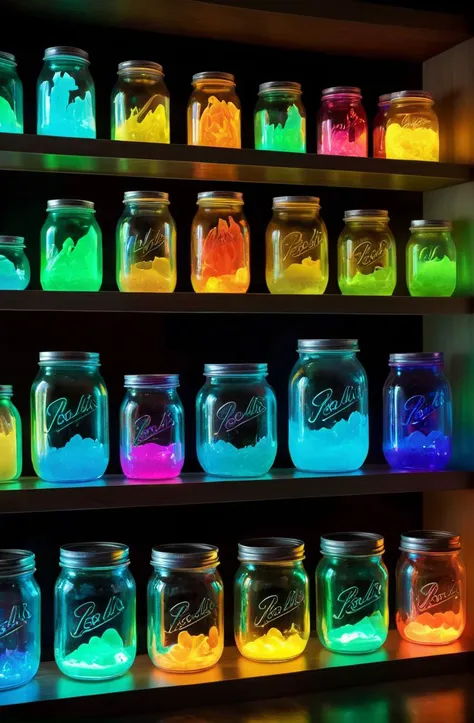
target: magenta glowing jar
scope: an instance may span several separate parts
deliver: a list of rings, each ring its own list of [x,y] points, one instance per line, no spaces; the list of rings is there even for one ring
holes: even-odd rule
[[[362,104],[362,97],[360,89],[356,87],[339,86],[322,90],[321,106],[318,117],[318,153],[329,155],[368,157],[368,126],[366,113]]]
[[[168,479],[179,475],[184,463],[184,411],[177,389],[180,377],[176,374],[160,374],[158,375],[125,375],[126,394],[120,411],[120,458],[122,470],[125,476],[131,479]]]

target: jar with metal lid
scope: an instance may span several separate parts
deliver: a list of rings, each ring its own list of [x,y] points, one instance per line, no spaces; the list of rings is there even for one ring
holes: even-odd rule
[[[39,371],[31,390],[31,449],[33,466],[38,477],[47,481],[86,481],[100,478],[105,473],[109,459],[108,405],[107,391],[99,369],[99,354],[90,352],[40,352]]]
[[[362,103],[361,88],[344,86],[330,87],[322,91],[321,106],[318,117],[318,154],[366,157],[368,156],[368,126],[366,113]]]
[[[344,216],[345,226],[338,239],[338,284],[342,294],[349,295],[387,296],[392,295],[395,289],[397,277],[396,254],[396,242],[389,225],[388,210],[359,210],[346,211]]]
[[[328,237],[326,225],[320,215],[319,198],[308,196],[284,196],[273,198],[273,217],[266,229],[266,283],[270,292],[276,294],[322,294],[326,290],[329,275],[328,262]]]
[[[94,83],[89,71],[89,56],[87,52],[78,48],[67,46],[58,46],[46,48],[43,68],[37,82],[37,134],[81,138],[96,138],[95,103],[95,90]]]
[[[176,224],[169,210],[169,193],[154,191],[129,191],[124,194],[124,210],[117,224],[116,237],[117,265],[117,284],[120,291],[127,292],[149,292],[159,293],[174,292],[177,280],[176,255]]]
[[[21,134],[23,131],[23,89],[22,84],[17,72],[17,65],[15,56],[7,52],[0,51],[0,132]]]
[[[406,250],[407,284],[411,296],[434,297],[451,297],[456,289],[456,246],[451,234],[452,222],[444,220],[413,220],[410,227],[411,235]]]
[[[299,656],[305,649],[310,635],[309,580],[303,564],[304,556],[304,543],[296,538],[255,538],[243,540],[238,546],[239,568],[236,574],[234,588],[234,634],[237,647],[243,656],[255,661],[282,662]]]
[[[194,291],[198,293],[246,293],[250,283],[250,230],[243,212],[244,201],[242,193],[226,191],[198,193],[198,211],[193,220],[191,232],[191,280]]]
[[[306,153],[306,112],[301,99],[301,84],[294,82],[267,82],[259,86],[259,98],[256,106],[254,120],[255,142],[255,148],[259,150],[268,150]]]
[[[148,653],[154,665],[165,671],[181,673],[205,670],[216,664],[222,656],[224,645],[224,594],[222,580],[217,569],[219,564],[218,547],[206,544],[189,543],[161,545],[153,548],[151,562],[153,573],[148,584]]]
[[[437,115],[433,108],[434,102],[432,94],[427,91],[403,91],[391,94],[391,102],[386,125],[386,137],[385,141],[387,158],[396,159],[426,161],[439,161],[439,125]]]
[[[356,355],[359,350],[357,340],[343,339],[316,340],[305,339],[297,341],[299,358],[290,374],[289,397],[289,452],[294,465],[302,471],[319,472],[347,472],[359,469],[365,461],[369,447],[368,386],[366,373]]]
[[[199,462],[207,474],[232,477],[257,477],[266,474],[273,465],[277,451],[276,396],[266,379],[268,372],[266,363],[243,363],[239,364],[206,364],[204,370],[206,382],[196,397],[197,454]]]
[[[362,532],[342,532],[323,535],[321,539],[321,558],[316,571],[316,591],[317,633],[322,644],[331,651],[342,653],[367,653],[378,649],[386,640],[388,633],[389,616],[388,603],[388,572],[382,558],[384,551],[384,538],[378,534]]]
[[[241,148],[241,107],[239,99],[235,91],[235,80],[232,74],[220,72],[202,72],[194,75],[192,80],[193,90],[188,104],[187,115],[187,133],[189,145],[225,147],[230,148]]]
[[[163,143],[170,143],[170,96],[164,81],[164,75],[162,65],[151,61],[131,60],[122,62],[118,66],[118,79],[112,94],[112,124],[111,135],[112,139],[117,140]]]
[[[136,588],[134,579],[129,569],[129,548],[126,544],[111,542],[82,542],[63,545],[60,549],[60,565],[62,569],[56,582],[54,593],[55,626],[54,633],[54,652],[56,663],[63,674],[78,680],[106,680],[120,676],[132,666],[136,655]]]
[[[14,480],[21,476],[22,466],[22,425],[20,416],[16,407],[11,400],[13,393],[13,389],[11,385],[4,385],[0,384],[0,482]]]
[[[387,119],[391,101],[391,93],[379,96],[378,103],[378,110],[373,123],[373,156],[376,158],[386,158],[385,145],[385,139]]]
[[[98,291],[102,283],[102,234],[95,215],[94,202],[75,199],[56,199],[48,201],[47,206],[48,215],[41,230],[41,262],[40,277],[42,288],[47,291]]]
[[[0,290],[25,290],[30,281],[30,267],[28,259],[25,252],[25,245],[24,238],[19,236],[0,235]]]
[[[126,394],[120,410],[120,458],[122,470],[126,477],[134,479],[164,479],[179,476],[184,463],[184,409],[177,391],[179,384],[179,374],[154,374],[152,375],[125,375]]]
[[[444,355],[440,352],[391,354],[389,360],[390,372],[384,386],[383,395],[383,451],[388,464],[395,469],[414,470],[440,470],[446,467],[451,457],[452,439],[452,406],[450,385],[444,373]]]
[[[19,549],[1,549],[0,554],[0,691],[26,684],[34,677],[39,667],[41,651],[41,593],[35,578],[35,555],[31,552]]]
[[[448,644],[458,639],[463,632],[466,620],[466,572],[461,553],[461,541],[459,536],[453,532],[443,531],[418,530],[402,534],[400,546],[401,554],[396,568],[397,602],[396,622],[399,633],[405,640],[425,645],[437,645]]]

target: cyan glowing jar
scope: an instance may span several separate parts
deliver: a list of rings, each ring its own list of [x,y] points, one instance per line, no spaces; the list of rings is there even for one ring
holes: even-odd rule
[[[170,97],[164,81],[163,67],[156,62],[131,60],[120,63],[118,67],[118,79],[112,94],[112,124],[111,139],[118,140],[160,143],[170,143]]]
[[[366,374],[356,355],[358,348],[357,340],[307,340],[298,340],[299,359],[290,374],[289,399],[289,450],[294,465],[300,470],[314,472],[349,472],[360,468],[367,457],[369,445],[368,402],[368,391]]]
[[[261,662],[282,662],[299,656],[305,649],[310,635],[309,582],[303,563],[304,557],[304,543],[300,540],[289,538],[255,538],[242,541],[238,546],[238,555],[241,564],[236,574],[234,588],[234,634],[237,647],[244,657]]]
[[[321,537],[321,552],[323,556],[318,565],[316,572],[316,594],[317,630],[320,641],[329,650],[340,653],[365,653],[374,651],[384,643],[387,637],[389,620],[388,601],[388,572],[382,558],[384,551],[384,538],[377,534],[358,532],[344,532],[325,535]]]
[[[0,290],[24,290],[28,285],[30,281],[30,267],[28,259],[25,252],[25,247],[24,238],[19,236],[12,236],[0,235]]]
[[[413,220],[410,227],[411,235],[406,250],[407,284],[411,296],[434,297],[451,297],[456,287],[456,246],[451,234],[452,222],[444,220]]]
[[[4,51],[0,51],[0,132],[9,133],[23,133],[23,90],[21,81],[16,70],[17,66],[15,56]]]
[[[161,375],[125,375],[126,395],[121,407],[120,418],[120,460],[123,473],[130,479],[164,479],[179,476],[184,463],[184,409],[178,394],[179,378],[178,374],[165,374]]]
[[[362,97],[360,89],[355,87],[342,86],[329,88],[322,91],[321,107],[318,116],[318,154],[367,157],[368,153],[368,128],[367,117],[362,102]]]
[[[13,393],[12,385],[0,385],[0,482],[14,480],[21,476],[22,466],[22,428],[21,419],[17,409],[11,400]]]
[[[120,676],[132,666],[136,653],[136,588],[134,579],[129,569],[129,548],[125,544],[108,542],[84,542],[64,545],[60,550],[60,561],[61,571],[55,585],[54,598],[55,623],[54,634],[54,654],[56,663],[63,674],[78,680],[106,680]]]
[[[39,668],[41,644],[40,638],[41,622],[41,596],[39,587],[34,577],[35,567],[35,556],[32,552],[16,549],[2,549],[0,553],[0,691],[25,684],[33,678]]]
[[[268,473],[275,459],[277,450],[276,417],[276,398],[273,390],[267,382],[267,364],[251,363],[241,364],[206,364],[204,371],[206,382],[198,394],[196,401],[197,447],[198,460],[207,474],[232,477],[258,477]]]
[[[267,150],[306,153],[306,112],[301,100],[301,84],[292,82],[269,82],[259,85],[259,99],[256,106],[254,119],[255,145],[256,150]]]

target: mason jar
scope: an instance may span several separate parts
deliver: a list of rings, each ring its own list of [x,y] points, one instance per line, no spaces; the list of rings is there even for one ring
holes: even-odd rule
[[[338,239],[338,284],[342,294],[347,295],[390,296],[395,291],[397,277],[396,256],[396,242],[389,225],[388,210],[359,210],[346,211],[344,216],[345,226]]]
[[[266,281],[269,291],[274,294],[322,294],[326,290],[329,275],[328,260],[328,237],[326,225],[320,214],[319,198],[308,196],[284,196],[273,198],[273,216],[266,230]]]
[[[451,297],[456,289],[456,246],[451,234],[452,222],[444,220],[413,220],[410,227],[411,235],[406,249],[407,285],[411,296],[434,297]]]
[[[61,571],[54,588],[54,656],[60,671],[69,677],[80,680],[106,680],[120,676],[132,666],[136,653],[136,588],[134,579],[129,569],[129,548],[125,544],[110,542],[82,542],[63,545],[60,549],[60,561]]]
[[[340,653],[365,653],[374,651],[384,643],[388,634],[389,615],[388,604],[388,572],[382,558],[384,551],[384,538],[378,534],[361,532],[343,532],[323,535],[320,542],[322,558],[317,566],[316,575],[316,593],[317,631],[320,642],[329,650]]]
[[[7,52],[0,51],[0,132],[21,134],[23,131],[23,89],[21,81],[17,73],[17,65],[15,56]]]
[[[8,481],[17,479],[21,476],[22,468],[22,425],[20,416],[16,407],[11,400],[13,393],[13,389],[11,385],[4,385],[0,384],[0,482]]]
[[[236,364],[205,364],[204,373],[206,381],[196,398],[196,428],[198,461],[207,474],[231,477],[257,477],[266,474],[273,465],[277,450],[276,403],[275,393],[267,381],[267,363],[240,363]]]
[[[359,350],[357,340],[343,339],[316,340],[316,339],[297,340],[299,358],[290,374],[289,397],[289,450],[293,464],[302,471],[319,472],[347,472],[359,469],[365,461],[369,447],[368,386],[366,373],[356,355]]]
[[[0,290],[25,290],[30,281],[30,267],[28,259],[25,252],[25,247],[24,238],[19,236],[0,235]]]
[[[304,543],[296,538],[255,538],[243,540],[238,546],[239,568],[236,574],[234,588],[234,634],[237,647],[243,656],[255,661],[282,662],[299,656],[305,649],[310,635],[309,582],[303,563],[304,557]]]
[[[176,224],[169,210],[169,193],[154,191],[129,191],[124,194],[124,210],[118,222],[116,231],[117,271],[117,284],[120,291],[127,292],[173,292],[176,286],[177,278],[176,255]]]
[[[189,145],[225,147],[230,148],[241,148],[241,106],[235,90],[235,80],[232,74],[220,72],[202,72],[194,75],[192,81],[193,91],[188,103],[187,114],[187,136]]]
[[[391,93],[380,95],[378,101],[378,110],[373,123],[373,156],[376,158],[386,158],[385,145],[385,138],[387,121],[391,100]]]
[[[198,211],[193,220],[191,232],[191,280],[194,291],[198,293],[246,293],[250,283],[250,230],[243,212],[243,193],[228,191],[198,193]]]
[[[118,68],[118,79],[112,94],[112,120],[111,139],[118,140],[163,143],[170,143],[170,96],[164,81],[163,66],[151,61],[131,60],[119,63]]]
[[[427,645],[437,645],[448,644],[458,639],[463,632],[466,620],[466,572],[461,553],[461,541],[459,536],[453,532],[441,531],[420,530],[406,533],[401,536],[400,550],[401,554],[396,568],[397,600],[396,625],[402,638],[411,642]]]
[[[269,150],[306,153],[306,112],[301,99],[301,84],[294,82],[267,82],[259,86],[259,98],[256,106],[254,120],[255,146],[256,150]]]
[[[38,477],[47,481],[86,481],[100,478],[105,473],[109,459],[108,402],[107,391],[99,369],[99,354],[90,352],[40,352],[39,371],[31,390],[31,449],[33,466]]]
[[[217,569],[219,564],[218,547],[206,544],[189,543],[161,545],[153,548],[151,562],[153,573],[148,584],[148,654],[153,664],[162,670],[178,673],[202,671],[214,666],[221,658],[224,647],[224,596],[222,580]]]
[[[78,48],[66,46],[46,48],[43,68],[37,81],[37,134],[81,138],[96,138],[95,103],[95,90],[94,83],[89,71],[89,57],[87,52]]]
[[[177,391],[179,384],[179,374],[157,374],[153,375],[125,375],[126,394],[121,407],[120,416],[120,458],[122,470],[126,477],[134,479],[164,479],[179,476],[184,463],[184,409]]]
[[[393,159],[428,161],[439,161],[439,125],[437,115],[433,108],[434,101],[431,92],[419,91],[403,91],[391,94],[391,102],[386,125],[386,157]]]
[[[34,677],[39,667],[41,650],[41,593],[34,576],[35,570],[35,555],[31,552],[19,549],[1,549],[0,554],[0,691],[25,684]]]
[[[322,91],[321,107],[318,116],[318,154],[366,157],[368,156],[368,126],[366,113],[362,103],[361,88],[344,86],[328,88]]]
[[[102,283],[102,234],[95,215],[94,202],[75,199],[54,199],[47,202],[47,217],[41,231],[41,256],[40,279],[42,288],[47,291],[98,291]]]
[[[416,470],[440,470],[446,467],[451,457],[452,439],[452,406],[450,385],[444,373],[444,355],[440,352],[391,354],[389,360],[390,372],[384,386],[383,395],[383,453],[389,465],[395,469]]]

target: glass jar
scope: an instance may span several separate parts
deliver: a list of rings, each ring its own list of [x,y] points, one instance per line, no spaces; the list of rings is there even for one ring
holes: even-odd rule
[[[373,123],[373,156],[376,158],[386,158],[385,145],[385,139],[387,119],[391,101],[391,94],[385,94],[378,97],[378,110]]]
[[[90,201],[71,199],[56,199],[48,201],[47,206],[48,215],[41,230],[41,262],[40,277],[42,288],[47,291],[98,291],[102,283],[102,233],[95,216],[94,203]]]
[[[153,548],[151,562],[154,571],[148,584],[148,653],[153,664],[160,669],[171,672],[194,672],[208,669],[217,663],[222,655],[224,647],[224,596],[222,580],[217,569],[219,563],[218,548],[211,545],[194,543],[163,545]]]
[[[308,196],[285,196],[273,198],[273,217],[266,229],[266,283],[270,292],[276,294],[322,294],[326,290],[329,275],[328,262],[328,237],[326,225],[320,215],[319,198]]]
[[[366,157],[368,156],[368,126],[366,113],[362,104],[362,96],[359,88],[342,86],[329,88],[322,91],[321,106],[318,117],[318,154]]]
[[[37,134],[81,138],[96,138],[95,105],[95,92],[94,83],[89,71],[89,57],[87,52],[78,48],[66,46],[58,46],[45,49],[44,65],[37,82]]]
[[[466,572],[461,555],[461,541],[457,534],[445,531],[429,531],[422,530],[409,532],[401,536],[400,548],[401,552],[396,571],[397,601],[396,624],[400,635],[408,641],[425,645],[448,644],[458,639],[464,630],[466,618]]]
[[[384,538],[378,534],[359,532],[342,532],[321,536],[321,552],[323,556],[316,569],[316,592],[317,632],[321,643],[329,650],[340,653],[367,653],[378,649],[386,640],[388,633],[389,616],[388,603],[388,572],[382,558],[384,551]]]
[[[201,72],[193,76],[193,90],[188,104],[187,115],[187,133],[189,145],[225,147],[230,148],[241,148],[241,105],[235,91],[235,83],[234,76],[228,73],[216,72]]]
[[[291,371],[289,391],[289,450],[293,464],[302,471],[317,472],[347,472],[359,469],[367,457],[369,445],[368,400],[368,386],[366,373],[356,356],[358,349],[358,340],[313,340],[298,340],[299,359]]]
[[[33,466],[38,477],[47,481],[86,481],[100,478],[105,473],[109,459],[108,402],[107,391],[99,369],[99,354],[88,352],[40,352],[39,372],[33,384],[31,394],[31,441]]]
[[[338,239],[338,284],[342,294],[349,295],[387,296],[392,295],[396,286],[397,275],[396,254],[396,242],[389,226],[388,210],[351,210],[344,213],[345,226]]]
[[[0,482],[8,481],[17,479],[21,476],[22,468],[22,425],[20,416],[17,409],[11,400],[13,393],[13,389],[11,385],[0,385]]]
[[[25,247],[24,238],[19,236],[0,235],[0,290],[25,290],[30,281],[30,267],[28,259],[25,252]]]
[[[60,565],[62,569],[56,582],[54,593],[55,626],[54,633],[54,654],[56,663],[63,674],[78,680],[106,680],[120,676],[132,666],[136,653],[136,588],[134,579],[129,569],[129,548],[125,544],[109,542],[83,542],[64,545],[60,549]]]
[[[122,470],[126,477],[134,479],[164,479],[179,476],[184,463],[184,409],[177,391],[179,384],[179,376],[175,374],[155,375],[125,375],[126,395],[121,407],[120,416],[120,458]]]
[[[177,281],[176,258],[176,224],[169,210],[169,193],[153,191],[129,191],[124,194],[124,210],[118,222],[116,234],[117,266],[117,285],[121,292],[173,292]]]
[[[112,120],[111,139],[118,140],[163,143],[170,143],[170,96],[164,81],[163,67],[156,62],[131,60],[122,62],[118,66],[118,79],[112,94]]]
[[[23,133],[23,89],[21,81],[17,73],[17,63],[14,55],[0,50],[0,132],[11,133]]]
[[[242,193],[226,191],[199,193],[197,203],[199,209],[193,220],[191,232],[191,263],[192,267],[191,280],[194,291],[198,293],[246,293],[250,283],[250,230],[243,212],[244,201]]]
[[[289,538],[254,538],[242,541],[238,546],[238,556],[241,564],[236,574],[234,589],[234,634],[237,647],[243,656],[255,661],[280,662],[292,659],[300,655],[305,649],[310,635],[309,582],[303,563],[304,557],[304,544],[301,540]]]
[[[256,106],[254,120],[255,142],[255,148],[259,150],[268,150],[306,153],[306,112],[301,99],[301,84],[294,82],[269,82],[259,85],[259,98]]]
[[[206,364],[204,370],[206,382],[196,397],[197,456],[200,464],[207,474],[232,477],[257,477],[266,474],[273,465],[277,450],[276,405],[275,393],[266,380],[268,371],[266,363],[244,363],[240,364]]]
[[[434,297],[451,297],[456,289],[456,246],[451,234],[452,226],[451,221],[439,220],[413,220],[410,228],[411,234],[406,250],[407,284],[411,296]]]
[[[437,116],[433,108],[434,101],[431,93],[424,91],[403,91],[391,94],[391,102],[386,125],[386,157],[393,159],[428,161],[439,161],[439,125]]]
[[[25,684],[34,677],[39,667],[41,650],[41,593],[34,576],[35,570],[35,555],[29,551],[17,549],[1,549],[0,554],[0,691]]]
[[[391,354],[389,360],[390,372],[384,386],[383,398],[384,418],[383,452],[388,464],[395,469],[408,470],[440,470],[445,468],[451,456],[452,416],[451,389],[448,381],[444,374],[444,354],[438,352],[430,353]]]

